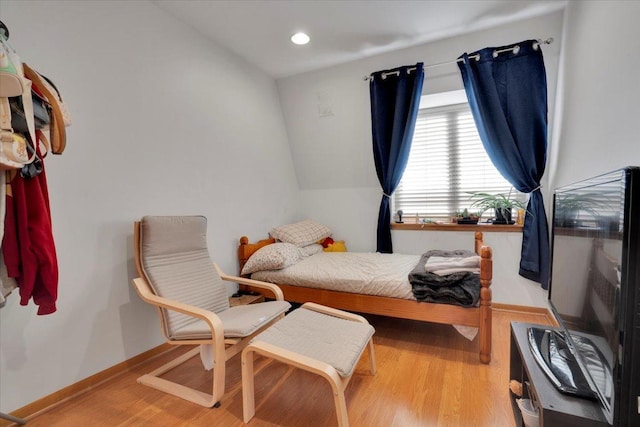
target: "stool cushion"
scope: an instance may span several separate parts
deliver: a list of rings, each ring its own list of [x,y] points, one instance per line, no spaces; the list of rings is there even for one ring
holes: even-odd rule
[[[303,308],[295,310],[254,338],[252,342],[261,341],[326,363],[334,367],[340,376],[345,377],[351,376],[359,359],[374,331],[373,327],[368,324],[339,318]]]

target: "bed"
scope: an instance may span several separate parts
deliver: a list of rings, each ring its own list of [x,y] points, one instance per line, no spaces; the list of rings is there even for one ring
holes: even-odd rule
[[[245,276],[249,276],[253,279],[275,283],[283,290],[285,300],[298,303],[311,302],[349,311],[458,326],[478,328],[479,358],[481,362],[487,364],[491,359],[491,337],[492,315],[491,309],[492,251],[490,247],[484,244],[482,232],[475,232],[474,250],[480,257],[480,286],[478,303],[470,307],[417,301],[412,295],[407,275],[421,256],[396,254],[332,253],[321,252],[309,256],[303,261],[275,270],[257,271]],[[239,239],[238,258],[241,272],[253,254],[261,248],[276,243],[274,238],[264,239],[250,244],[248,237],[244,236]],[[364,265],[371,264],[373,269],[366,274],[340,270],[338,257],[349,257]],[[339,284],[331,289],[327,289],[320,277],[325,275],[332,276],[330,282]],[[310,266],[312,272],[301,277],[291,274],[302,271],[303,265]],[[372,281],[380,282],[391,291],[380,291],[378,287],[370,287]],[[389,256],[395,258],[390,267],[385,265]],[[375,273],[376,266],[384,268],[382,272]],[[243,290],[251,290],[249,286],[244,286]]]

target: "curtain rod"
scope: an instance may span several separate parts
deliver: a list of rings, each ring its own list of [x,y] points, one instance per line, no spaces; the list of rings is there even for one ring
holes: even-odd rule
[[[515,54],[519,53],[520,48],[518,44],[517,44],[512,47],[493,51],[493,57],[495,58],[501,53],[508,52],[512,52]],[[464,62],[464,58],[433,64],[423,66],[423,69],[433,68],[456,63],[459,62]],[[534,42],[533,47],[536,51],[541,44],[550,44],[555,40],[551,37],[544,40],[538,39]],[[390,75],[399,75],[399,71],[392,71],[387,73],[383,73],[381,77],[385,78]],[[474,59],[477,61],[481,58],[479,54],[469,55],[469,58]],[[364,82],[372,79],[372,75],[367,75],[363,77]],[[412,67],[407,69],[408,73],[415,71],[416,67]]]

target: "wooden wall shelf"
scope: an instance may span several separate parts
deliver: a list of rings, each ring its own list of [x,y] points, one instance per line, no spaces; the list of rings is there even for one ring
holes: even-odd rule
[[[391,223],[391,229],[394,230],[431,231],[471,231],[494,232],[522,232],[524,226],[516,225],[510,225],[478,224],[456,224],[452,223],[434,224],[399,223]]]

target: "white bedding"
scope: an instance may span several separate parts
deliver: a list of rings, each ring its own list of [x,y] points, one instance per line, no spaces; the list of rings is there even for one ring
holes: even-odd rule
[[[270,270],[253,273],[251,277],[254,279],[273,283],[326,289],[338,291],[414,300],[411,286],[408,280],[408,274],[416,265],[420,259],[420,255],[344,252],[321,252],[299,261],[295,264],[280,270]]]
[[[388,297],[415,300],[408,278],[408,274],[420,260],[421,255],[390,254],[345,252],[321,252],[302,259],[295,264],[279,270],[266,270],[253,273],[250,278],[283,285],[290,285]],[[470,341],[474,339],[479,329],[475,327],[452,325],[457,331]]]

